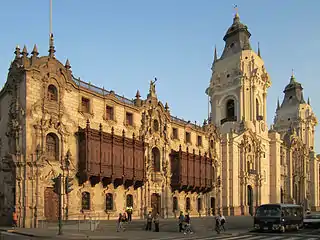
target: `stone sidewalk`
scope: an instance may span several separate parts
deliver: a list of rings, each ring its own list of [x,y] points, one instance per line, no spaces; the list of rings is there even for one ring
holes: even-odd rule
[[[154,239],[170,237],[177,238],[181,238],[185,236],[181,233],[175,232],[176,233],[160,232],[148,232],[144,231],[116,232],[117,231],[109,232],[111,231],[105,232],[98,231],[94,232],[81,232],[81,233],[74,231],[64,231],[62,235],[58,235],[56,230],[39,229],[5,228],[0,228],[0,231],[3,231],[23,236],[29,237],[33,239],[76,239],[80,240],[87,239],[85,240],[92,239],[121,240],[127,240]],[[206,231],[208,232],[195,233],[194,236],[207,238],[206,237],[216,236],[217,234],[212,231]],[[238,230],[239,231],[229,231],[221,234],[230,235],[234,235],[242,233]],[[189,236],[187,234],[186,238]]]

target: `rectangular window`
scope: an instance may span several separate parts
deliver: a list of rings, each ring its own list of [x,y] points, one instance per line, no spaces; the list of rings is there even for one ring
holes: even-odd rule
[[[90,113],[90,100],[88,98],[82,97],[82,99],[81,108],[82,112],[86,113]]]
[[[173,128],[172,131],[173,131],[172,134],[173,139],[178,139],[178,129],[177,128]]]
[[[109,106],[106,106],[106,120],[114,120],[114,108]]]
[[[190,132],[186,132],[185,137],[186,143],[191,143],[191,133]]]
[[[133,126],[133,114],[128,112],[126,112],[126,125]]]
[[[197,136],[197,144],[198,146],[202,146],[202,136]]]

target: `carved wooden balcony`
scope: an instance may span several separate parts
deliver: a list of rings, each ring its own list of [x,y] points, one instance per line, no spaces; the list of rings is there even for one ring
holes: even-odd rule
[[[212,160],[205,154],[201,155],[200,151],[196,156],[195,151],[191,152],[187,151],[183,152],[180,145],[180,151],[172,151],[170,155],[171,159],[171,172],[172,170],[171,185],[173,190],[184,191],[206,192],[212,190]]]
[[[101,126],[99,130],[91,129],[88,122],[86,129],[79,129],[78,133],[79,145],[79,172],[78,174],[83,181],[87,180],[89,178],[94,177],[98,179],[103,179],[106,184],[117,182],[117,185],[123,184],[141,186],[145,180],[144,155],[145,146],[144,142],[134,137],[130,138],[125,137],[125,132],[122,136],[118,136],[113,133],[109,133],[103,132]]]

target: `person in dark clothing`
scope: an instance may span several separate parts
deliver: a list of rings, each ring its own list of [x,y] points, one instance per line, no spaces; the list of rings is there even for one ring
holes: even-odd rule
[[[183,230],[183,225],[185,218],[182,211],[180,212],[179,221],[179,232],[182,232]]]
[[[155,213],[157,214],[154,216],[154,218],[155,232],[159,232],[159,213]]]
[[[149,212],[149,214],[147,216],[147,220],[146,231],[151,231],[152,229],[152,221],[153,217],[151,212]]]
[[[225,230],[225,226],[224,225],[226,221],[225,217],[220,213],[220,222],[221,226],[220,230],[226,231]]]
[[[216,226],[215,227],[215,231],[219,234],[221,231],[221,226],[220,217],[218,214],[215,218],[215,222]]]
[[[193,234],[193,232],[191,228],[191,223],[190,216],[188,213],[185,217],[185,223],[184,234],[190,233],[188,234]]]

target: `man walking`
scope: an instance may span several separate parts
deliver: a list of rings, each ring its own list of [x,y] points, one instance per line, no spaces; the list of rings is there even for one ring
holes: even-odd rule
[[[126,211],[128,218],[128,222],[131,222],[132,220],[133,207],[132,206],[128,206],[126,210]]]
[[[151,210],[147,216],[147,218],[146,231],[151,231],[152,229],[152,221],[153,217],[151,212]]]
[[[182,232],[183,230],[183,225],[185,218],[182,211],[180,212],[179,221],[179,232]]]
[[[223,213],[220,213],[220,218],[221,230],[222,228],[225,233],[225,226],[224,225],[226,221],[225,217],[221,214]]]

